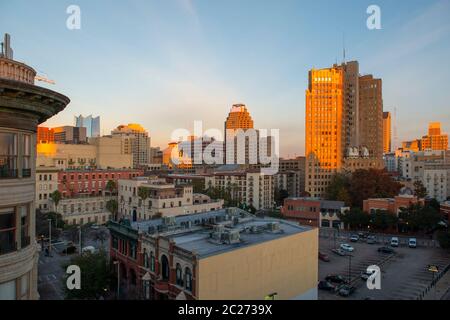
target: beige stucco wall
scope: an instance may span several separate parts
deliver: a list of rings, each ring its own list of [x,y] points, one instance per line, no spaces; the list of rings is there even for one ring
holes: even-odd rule
[[[209,299],[237,299],[262,300],[266,295],[277,292],[276,299],[293,299],[308,292],[315,291],[318,279],[318,228],[308,231],[221,254],[205,258],[199,260],[197,271],[197,297],[202,300]]]

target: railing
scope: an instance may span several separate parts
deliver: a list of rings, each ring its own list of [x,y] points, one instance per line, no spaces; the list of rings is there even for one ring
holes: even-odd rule
[[[9,242],[4,243],[0,242],[0,255],[2,255],[7,254],[12,252],[17,251],[17,243],[15,242]]]

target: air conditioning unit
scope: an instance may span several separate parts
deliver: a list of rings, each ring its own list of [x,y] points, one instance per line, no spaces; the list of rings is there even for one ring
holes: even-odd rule
[[[278,231],[280,230],[280,226],[279,222],[270,222],[267,224],[267,228],[268,230],[273,232]]]
[[[226,233],[223,233],[222,240],[223,238],[223,241],[229,244],[233,244],[241,242],[240,241],[240,234],[238,230],[232,230]]]

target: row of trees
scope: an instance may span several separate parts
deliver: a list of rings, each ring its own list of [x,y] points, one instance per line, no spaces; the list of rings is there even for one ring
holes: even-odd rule
[[[376,210],[370,213],[363,212],[360,208],[355,207],[343,214],[339,213],[339,218],[345,225],[351,229],[362,229],[366,228],[383,231],[390,229],[398,228],[401,231],[407,232],[409,231],[427,233],[434,231],[442,218],[438,210],[434,207],[428,204],[424,206],[417,204],[406,208],[402,208],[398,216],[384,210]]]

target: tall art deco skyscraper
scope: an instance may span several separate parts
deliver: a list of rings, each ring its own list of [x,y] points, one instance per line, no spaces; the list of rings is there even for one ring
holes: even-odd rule
[[[22,63],[13,60],[12,51],[9,45],[9,36],[6,34],[0,57],[0,300],[19,300],[38,299],[37,282],[38,246],[36,242],[35,227],[35,174],[36,152],[36,137],[37,125],[45,121],[65,108],[70,100],[65,96],[53,91],[34,85],[36,73],[34,69]]]
[[[306,182],[305,189],[314,197],[324,197],[324,196],[334,174],[343,170],[351,171],[364,168],[382,168],[383,140],[383,108],[381,79],[376,79],[370,75],[360,76],[358,62],[352,61],[320,70],[312,69],[309,73],[309,84],[306,93],[306,127]]]

